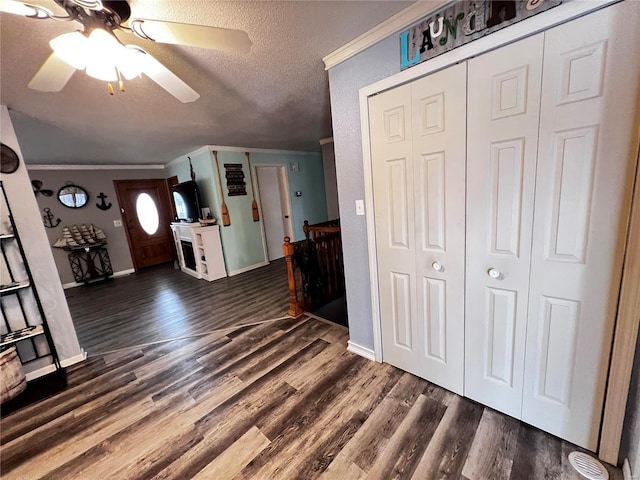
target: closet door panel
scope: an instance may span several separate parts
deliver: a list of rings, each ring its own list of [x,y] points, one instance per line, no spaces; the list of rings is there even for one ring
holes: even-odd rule
[[[468,79],[467,204],[465,362],[465,395],[484,404],[518,418],[521,414],[532,231],[542,66],[543,35],[537,35],[469,61]]]
[[[380,305],[383,334],[383,353],[384,361],[416,374],[420,374],[419,363],[421,348],[416,311],[416,293],[418,282],[415,269],[416,241],[414,215],[414,165],[412,139],[411,88],[407,84],[370,99],[370,121],[374,190]]]
[[[619,286],[634,166],[637,153],[637,124],[633,115],[637,107],[640,72],[640,13],[633,2],[623,2],[547,31],[545,35],[543,92],[541,113],[529,313],[523,406],[523,420],[591,450],[596,450]]]
[[[412,95],[414,173],[416,245],[416,271],[419,284],[417,294],[418,333],[423,345],[421,362],[427,379],[458,394],[463,394],[464,360],[464,303],[465,205],[466,82],[466,64],[459,64],[411,83]]]

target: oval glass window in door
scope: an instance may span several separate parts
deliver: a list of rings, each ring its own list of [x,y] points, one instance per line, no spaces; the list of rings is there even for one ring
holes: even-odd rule
[[[152,235],[156,233],[159,227],[159,213],[156,205],[152,197],[146,193],[141,193],[138,197],[136,203],[136,211],[139,223],[147,234]]]

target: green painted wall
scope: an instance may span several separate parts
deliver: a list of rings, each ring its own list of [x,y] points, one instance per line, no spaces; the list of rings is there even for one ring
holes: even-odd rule
[[[233,272],[266,262],[262,237],[261,222],[253,222],[251,208],[252,199],[246,155],[242,152],[218,150],[218,160],[225,201],[230,214],[231,226],[220,228],[227,272]],[[304,220],[315,223],[328,220],[321,153],[273,153],[251,152],[251,164],[286,165],[287,167],[295,240],[304,238],[302,227]],[[203,150],[198,153],[190,156],[200,191],[202,206],[209,206],[214,217],[221,223],[220,197],[217,180],[215,176],[215,162],[210,150]],[[247,186],[247,196],[227,196],[224,163],[242,164]],[[177,175],[180,182],[190,179],[188,160],[186,155],[179,160],[172,162],[165,170],[167,177]],[[298,171],[291,171],[291,163],[298,163]],[[302,191],[302,197],[295,197],[296,191]]]

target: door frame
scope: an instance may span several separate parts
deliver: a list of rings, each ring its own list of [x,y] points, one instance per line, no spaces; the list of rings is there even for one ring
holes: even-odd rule
[[[253,186],[261,220],[260,223],[263,245],[265,260],[269,264],[269,259],[266,238],[264,217],[262,209],[262,203],[260,195],[260,190],[257,169],[267,167],[277,168],[279,179],[282,183],[280,184],[284,194],[286,198],[286,204],[282,206],[287,209],[288,215],[288,227],[291,234],[290,238],[293,243],[295,240],[295,232],[293,226],[293,219],[288,174],[288,166],[283,164],[261,163],[251,164],[252,174],[255,181]]]
[[[380,311],[377,256],[376,252],[375,213],[373,199],[373,180],[368,101],[370,97],[505,45],[547,30],[561,24],[617,3],[622,0],[603,0],[595,4],[591,2],[567,2],[558,6],[438,56],[420,64],[359,89],[360,120],[365,201],[373,333],[373,351],[349,341],[348,350],[382,362],[382,327]],[[601,425],[603,425],[599,442],[598,454],[601,459],[615,465],[617,464],[631,375],[631,366],[633,361],[640,320],[637,314],[640,309],[636,296],[640,288],[640,281],[631,277],[640,270],[640,251],[629,247],[640,240],[640,169],[631,201],[632,216],[629,222],[622,275],[629,285],[623,287],[619,296],[619,308],[616,316],[609,374],[607,381]],[[622,372],[611,373],[612,366],[622,369]],[[636,154],[640,149],[639,138]]]

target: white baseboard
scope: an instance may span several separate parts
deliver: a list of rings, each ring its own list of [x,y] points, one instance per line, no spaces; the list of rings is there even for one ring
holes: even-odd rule
[[[353,353],[361,356],[368,359],[368,360],[375,361],[375,352],[371,349],[364,347],[353,342],[349,339],[347,347],[347,350]]]
[[[266,261],[264,262],[258,263],[253,265],[229,272],[228,275],[229,277],[233,276],[253,270],[261,267],[269,265],[270,261]]]
[[[52,364],[46,366],[25,374],[26,380],[30,381],[55,371],[55,366]],[[82,348],[82,353],[77,355],[60,361],[61,366],[64,368],[83,361],[87,358],[87,354]]]
[[[111,275],[111,278],[114,278],[128,275],[134,273],[135,273],[135,269],[127,269],[120,271],[116,272]],[[63,289],[67,289],[85,285],[84,283],[72,282],[68,283],[62,284],[63,288]]]

